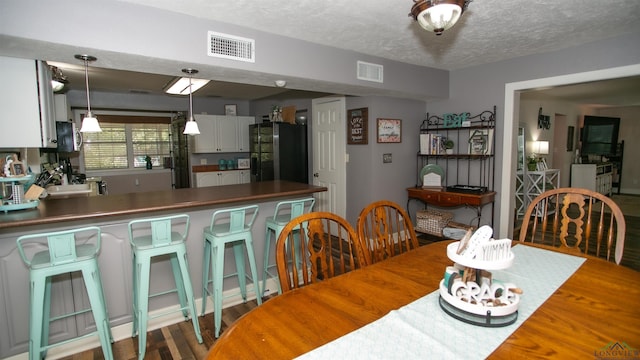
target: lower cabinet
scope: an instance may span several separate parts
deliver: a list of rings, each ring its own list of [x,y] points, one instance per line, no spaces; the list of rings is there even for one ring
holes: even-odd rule
[[[249,170],[231,170],[227,171],[207,172],[200,172],[195,174],[195,181],[196,187],[201,187],[216,186],[240,184],[250,182],[250,175]]]

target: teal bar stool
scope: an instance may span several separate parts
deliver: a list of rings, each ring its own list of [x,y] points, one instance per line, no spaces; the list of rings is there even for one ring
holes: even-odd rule
[[[257,276],[256,264],[251,231],[258,212],[258,205],[248,206],[214,211],[212,216],[210,226],[204,228],[204,246],[202,286],[203,290],[202,309],[202,316],[205,312],[208,297],[212,295],[214,308],[215,338],[219,337],[221,323],[223,283],[225,278],[237,276],[241,295],[245,303],[247,299],[246,284],[247,277],[252,282],[258,305],[262,304],[262,300],[259,294],[259,282]],[[236,272],[224,275],[224,262],[225,248],[228,243],[232,246],[235,260]],[[246,249],[251,275],[246,274],[246,262],[243,249]],[[213,291],[210,290],[210,283],[213,283]],[[211,277],[208,276],[211,269]],[[229,297],[236,294],[228,294]]]
[[[271,278],[275,279],[278,287],[278,294],[282,294],[282,290],[276,273],[269,270],[276,267],[275,258],[275,243],[284,227],[293,219],[303,214],[311,212],[315,202],[315,198],[306,198],[304,199],[286,201],[282,201],[277,204],[273,216],[266,218],[266,229],[264,255],[262,286],[261,294],[263,297],[266,290],[266,284],[267,278]],[[274,254],[272,258],[271,254],[271,244],[272,234],[274,234],[273,240],[274,246]]]
[[[135,220],[128,223],[129,238],[132,249],[133,257],[133,336],[138,335],[138,358],[143,360],[146,350],[146,342],[149,298],[177,292],[180,305],[179,309],[155,315],[151,318],[163,316],[176,311],[181,311],[186,320],[190,316],[198,342],[203,343],[197,316],[192,285],[190,278],[185,243],[185,238],[188,233],[190,220],[188,214],[177,215]],[[176,288],[158,293],[149,294],[150,274],[152,258],[168,254],[170,261],[176,286]]]
[[[20,236],[17,240],[18,249],[22,259],[30,271],[30,328],[29,356],[31,360],[44,359],[49,348],[82,338],[98,334],[101,343],[104,359],[113,359],[112,347],[113,339],[111,332],[97,258],[101,245],[101,230],[97,227],[86,227],[77,229]],[[51,291],[52,276],[81,271],[91,308],[50,319]],[[48,345],[49,329],[49,323],[59,319],[83,313],[92,311],[96,327],[96,331],[80,337],[59,342],[55,344]],[[43,245],[47,247],[47,251],[39,251],[29,258],[27,252]]]

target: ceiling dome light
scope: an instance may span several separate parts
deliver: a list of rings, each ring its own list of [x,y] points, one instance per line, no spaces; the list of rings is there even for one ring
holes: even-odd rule
[[[49,66],[50,69],[52,74],[52,78],[51,83],[54,94],[61,91],[65,88],[64,87],[68,82],[67,78],[64,76],[62,72],[58,67],[54,66]]]
[[[423,28],[428,31],[432,31],[437,35],[441,35],[443,31],[448,29],[455,25],[468,5],[473,0],[414,0],[414,4],[411,9],[409,16],[414,18],[419,24]]]

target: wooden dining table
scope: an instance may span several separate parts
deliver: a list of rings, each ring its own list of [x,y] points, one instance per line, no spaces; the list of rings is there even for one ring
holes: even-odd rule
[[[360,269],[274,297],[241,317],[225,331],[210,350],[208,359],[291,359],[317,348],[379,319],[391,311],[402,307],[438,289],[445,267],[452,263],[446,254],[446,247],[451,241],[441,241]],[[533,357],[590,358],[606,357],[606,351],[639,350],[640,343],[640,272],[595,257],[579,255],[587,259],[545,302],[490,354],[491,359],[529,358]],[[530,246],[557,251],[561,249],[514,241],[514,246]]]

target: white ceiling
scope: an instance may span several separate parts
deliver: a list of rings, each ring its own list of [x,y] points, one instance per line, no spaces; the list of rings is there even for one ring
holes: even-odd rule
[[[454,27],[437,36],[420,28],[408,15],[413,2],[409,0],[300,0],[293,2],[289,0],[179,0],[118,0],[158,8],[222,22],[226,22],[280,35],[403,62],[437,68],[451,70],[528,55],[548,52],[614,36],[640,31],[640,0],[474,0]],[[91,88],[109,90],[154,92],[172,78],[106,70],[113,83],[105,83],[98,69],[91,68]],[[215,82],[203,89],[199,96],[218,96],[224,87],[225,98],[236,92],[238,98],[262,98],[286,90],[270,87],[259,87]],[[80,76],[80,89],[84,86],[83,71],[63,66],[73,89],[77,84],[76,78]],[[626,88],[626,98],[640,98],[636,92],[630,94],[628,86],[640,91],[640,80],[636,77]],[[591,101],[599,102],[595,95],[603,93],[591,84],[587,87],[591,93],[581,93],[580,98],[589,97]],[[575,89],[567,87],[563,96],[574,96],[566,92]]]

